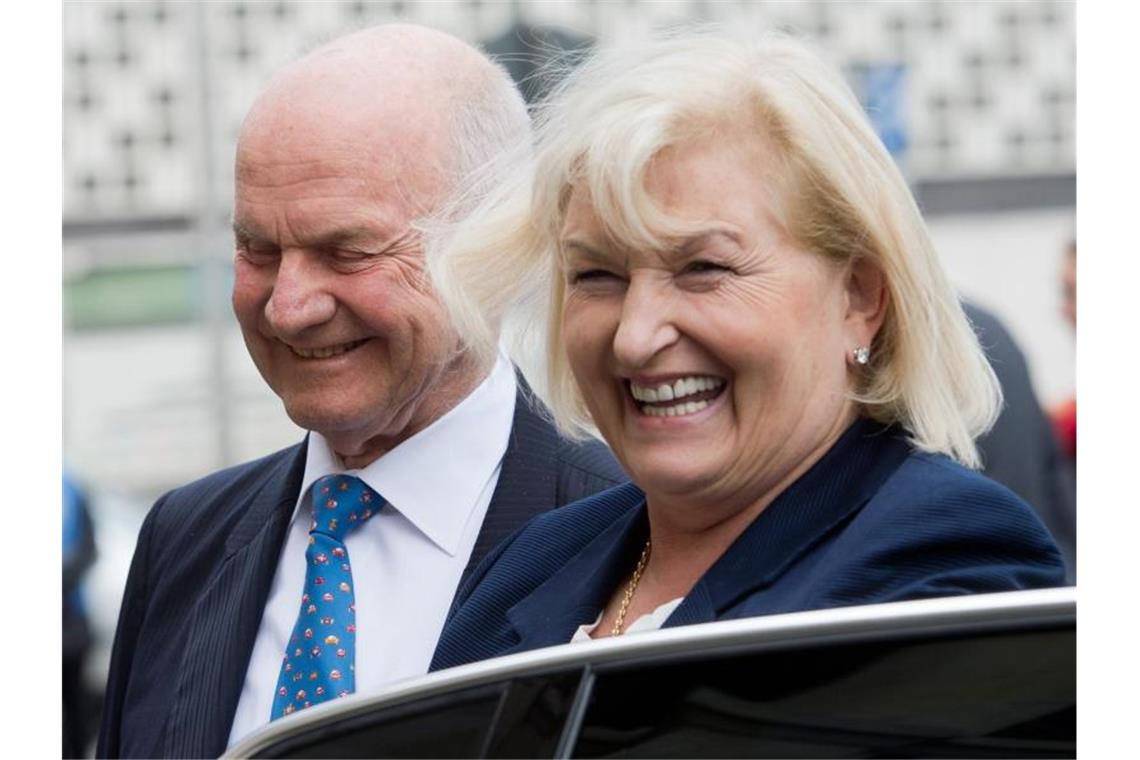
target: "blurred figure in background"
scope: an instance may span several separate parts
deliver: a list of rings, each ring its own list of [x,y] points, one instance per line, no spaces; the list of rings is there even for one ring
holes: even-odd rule
[[[1072,471],[1075,483],[1075,475],[1077,444],[1077,423],[1076,400],[1075,396],[1055,407],[1051,412],[1055,433],[1066,464]],[[1075,333],[1077,316],[1076,291],[1077,265],[1077,245],[1075,239],[1069,243],[1064,256],[1061,273],[1062,314]]]
[[[977,441],[985,474],[1008,487],[1033,506],[1054,537],[1065,561],[1067,583],[1076,583],[1076,533],[1075,504],[1070,481],[1052,434],[1052,427],[1034,392],[1025,356],[1009,332],[997,317],[975,304],[964,302],[963,308],[996,375],[1003,391],[1003,407],[992,429]]]
[[[92,735],[93,719],[97,713],[94,698],[84,679],[84,669],[91,642],[91,636],[82,588],[84,577],[96,560],[96,547],[92,520],[89,512],[86,495],[65,470],[62,483],[63,533],[62,609],[62,758],[85,757],[87,745]]]

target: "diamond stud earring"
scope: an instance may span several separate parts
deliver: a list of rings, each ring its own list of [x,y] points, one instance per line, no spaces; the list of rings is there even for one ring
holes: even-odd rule
[[[852,352],[855,363],[862,366],[868,365],[870,353],[870,348],[866,346],[856,347]]]

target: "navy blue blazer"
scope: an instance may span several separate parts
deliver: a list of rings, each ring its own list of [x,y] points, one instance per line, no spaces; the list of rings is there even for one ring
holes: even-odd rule
[[[257,461],[222,471],[162,496],[143,522],[128,578],[111,658],[103,718],[97,750],[98,757],[216,757],[225,750],[248,664],[288,526],[298,498],[306,459],[306,441]],[[574,444],[561,439],[550,424],[526,402],[524,386],[517,397],[513,424],[499,479],[464,578],[493,547],[534,516],[626,480],[609,450],[599,443]]]
[[[1032,509],[1008,489],[941,456],[914,451],[899,430],[861,419],[806,473],[777,497],[698,581],[665,623],[665,627],[810,609],[1062,585],[1065,573],[1057,547]],[[579,625],[595,621],[617,587],[629,576],[647,538],[648,525],[644,493],[627,483],[535,519],[487,558],[460,592],[436,649],[432,671],[511,653],[568,642]]]

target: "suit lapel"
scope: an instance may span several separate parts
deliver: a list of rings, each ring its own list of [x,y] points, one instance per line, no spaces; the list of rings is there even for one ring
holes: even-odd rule
[[[664,628],[706,622],[721,618],[737,602],[774,583],[790,566],[839,525],[843,524],[864,505],[909,454],[909,447],[899,431],[862,419],[852,425],[817,463],[772,502],[752,523],[698,582],[666,622]]]
[[[552,425],[544,420],[532,405],[539,403],[520,376],[516,374],[518,385],[511,431],[498,480],[470,558],[459,585],[461,589],[469,575],[487,553],[532,518],[557,506],[557,468],[550,465],[557,459],[559,439]]]
[[[176,695],[166,731],[164,754],[171,757],[214,757],[224,752],[251,654],[284,539],[295,506],[303,476],[307,441],[285,455],[267,473],[260,488],[252,489],[247,502],[237,507],[244,513],[226,541],[225,559],[203,589],[188,624],[188,639],[178,678]]]
[[[609,494],[614,510],[621,510],[620,517],[610,524],[568,562],[529,595],[507,610],[506,616],[519,640],[518,651],[567,643],[580,625],[594,621],[610,599],[615,589],[631,572],[648,535],[648,523],[643,494],[634,486],[630,485]]]

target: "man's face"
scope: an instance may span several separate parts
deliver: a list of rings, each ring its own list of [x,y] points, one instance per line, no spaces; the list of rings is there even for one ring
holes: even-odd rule
[[[264,120],[243,136],[237,158],[234,220],[236,249],[233,306],[251,357],[295,424],[324,434],[343,457],[365,457],[360,466],[435,420],[471,389],[454,331],[426,280],[421,245],[411,223],[437,203],[441,194],[436,174],[402,156],[422,157],[423,135],[375,137],[390,124],[367,130],[324,121],[313,114],[310,126],[292,119]]]

